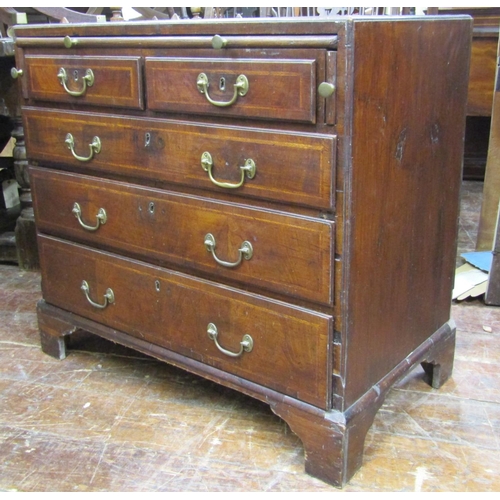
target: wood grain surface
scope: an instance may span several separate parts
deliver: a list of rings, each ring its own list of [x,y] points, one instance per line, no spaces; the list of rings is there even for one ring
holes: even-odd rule
[[[171,183],[208,190],[213,193],[221,193],[330,209],[334,208],[335,178],[335,136],[320,134],[302,134],[277,130],[273,131],[240,127],[225,127],[167,120],[140,119],[121,115],[100,115],[96,113],[80,113],[37,108],[24,108],[23,113],[26,140],[31,159],[58,164],[66,168],[76,166],[94,173],[102,172],[109,175]],[[248,159],[255,161],[256,171],[254,179],[247,179],[239,189],[226,189],[217,187],[202,168],[201,159],[204,152],[209,152],[213,160],[213,176],[217,181],[235,184],[241,180],[240,166]],[[75,137],[75,151],[81,156],[89,155],[89,145],[95,136],[99,137],[102,145],[101,152],[84,164],[75,159],[64,142],[68,132]]]
[[[63,56],[55,56],[47,57],[34,55],[25,57],[26,70],[28,78],[23,80],[29,82],[28,94],[30,98],[35,99],[71,103],[102,105],[114,107],[125,107],[142,109],[144,104],[140,66],[140,61],[138,57],[118,57],[111,55],[104,57],[85,56],[81,57]],[[57,76],[62,67],[67,73],[67,86],[70,91],[81,92],[84,88],[83,78],[88,68],[94,73],[94,83],[90,86],[85,85],[86,90],[83,95],[76,97],[70,95],[63,87],[60,80]]]
[[[39,242],[42,270],[42,291],[47,302],[131,335],[258,383],[264,384],[280,392],[325,408],[328,404],[329,345],[332,329],[331,317],[225,287],[177,273],[51,238],[40,236]],[[253,350],[234,359],[220,352],[207,334],[208,323],[215,323],[220,333],[219,342],[229,351],[238,352],[243,335],[250,334],[255,342]],[[102,303],[102,297],[108,288],[113,289],[115,300],[104,309],[97,309],[88,302],[80,287],[83,279],[89,283],[91,301]]]
[[[202,272],[216,279],[227,279],[247,288],[269,289],[278,293],[331,306],[333,298],[333,248],[334,226],[332,222],[309,218],[294,217],[278,211],[260,210],[235,204],[229,205],[209,199],[182,195],[177,193],[71,174],[66,174],[34,168],[31,173],[34,184],[35,209],[40,231],[89,244],[95,247],[109,249],[166,265],[174,265],[191,273]],[[250,259],[243,258],[237,267],[226,267],[217,262],[205,245],[206,234],[212,234],[215,242],[214,254],[219,259],[230,264],[239,261],[239,249],[244,247],[244,242],[249,242],[253,251]],[[72,212],[75,201],[79,203],[85,223],[95,227],[97,214],[102,207],[106,212],[108,220],[95,231],[85,230]]]

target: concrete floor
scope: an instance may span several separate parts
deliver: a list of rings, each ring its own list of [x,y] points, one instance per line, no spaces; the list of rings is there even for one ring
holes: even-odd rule
[[[303,472],[303,444],[265,404],[167,365],[93,337],[81,337],[66,360],[60,362],[40,352],[35,305],[41,296],[39,273],[20,272],[16,266],[0,265],[0,459],[0,491],[52,492],[59,491],[303,491],[340,492]],[[343,491],[500,491],[500,308],[485,306],[480,298],[452,305],[452,315],[458,327],[454,376],[437,392],[424,383],[420,367],[413,371],[391,391],[366,438],[364,465]],[[481,182],[465,181],[460,222],[459,252],[474,250],[482,191]]]

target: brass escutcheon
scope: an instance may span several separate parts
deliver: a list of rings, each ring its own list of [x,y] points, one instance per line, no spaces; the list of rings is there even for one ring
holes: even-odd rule
[[[61,84],[66,92],[70,95],[76,97],[82,96],[86,93],[87,87],[91,87],[94,83],[94,75],[91,69],[87,69],[82,79],[82,86],[81,90],[77,91],[72,91],[67,87],[68,75],[66,70],[61,67],[58,72],[57,76],[59,79]]]

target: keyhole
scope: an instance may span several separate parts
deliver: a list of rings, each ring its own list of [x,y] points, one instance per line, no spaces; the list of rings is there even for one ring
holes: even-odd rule
[[[159,280],[155,280],[155,288],[157,292],[160,292],[160,282]]]
[[[155,204],[154,202],[150,202],[148,208],[149,212],[152,214],[154,213],[155,209]]]
[[[78,79],[78,70],[74,70],[73,73],[74,80],[77,81]]]
[[[225,78],[223,77],[220,78],[219,87],[221,91],[224,91],[225,89]]]
[[[151,139],[151,135],[148,131],[146,134],[145,132],[145,147],[148,147],[150,144]]]

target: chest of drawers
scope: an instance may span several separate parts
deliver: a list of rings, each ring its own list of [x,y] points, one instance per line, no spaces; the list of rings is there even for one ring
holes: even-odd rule
[[[468,17],[342,18],[322,20],[163,22],[126,24],[26,26],[16,28],[16,58],[23,101],[23,116],[41,258],[43,299],[37,306],[43,351],[63,359],[72,333],[80,328],[123,344],[265,401],[301,437],[306,453],[306,472],[333,484],[342,486],[361,465],[364,438],[390,387],[420,362],[436,389],[452,374],[455,333],[450,307],[455,258],[471,24]]]

